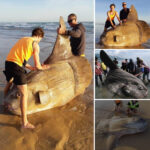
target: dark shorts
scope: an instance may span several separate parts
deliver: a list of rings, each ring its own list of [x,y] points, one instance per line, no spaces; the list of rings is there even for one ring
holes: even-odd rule
[[[111,22],[107,20],[105,23],[105,28],[109,28],[111,26],[112,27],[111,23],[109,23]],[[113,19],[112,21],[115,26],[115,23]]]
[[[23,85],[27,83],[26,74],[26,70],[22,67],[21,67],[15,63],[7,61],[5,63],[5,69],[4,73],[6,77],[6,81],[7,79],[8,83],[13,76],[14,80],[13,82],[17,85]]]

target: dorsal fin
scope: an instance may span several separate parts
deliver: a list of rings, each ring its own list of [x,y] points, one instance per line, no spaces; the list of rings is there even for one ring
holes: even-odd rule
[[[130,21],[137,21],[138,19],[138,15],[136,10],[134,6],[135,5],[131,5],[129,14],[128,15],[127,20]]]
[[[109,67],[111,70],[118,69],[117,65],[114,63],[104,50],[101,50],[100,53],[100,57],[101,59],[107,67]]]
[[[69,36],[63,35],[59,35],[58,33],[56,40],[56,41],[51,54],[50,55],[44,62],[44,64],[48,64],[53,63],[58,61],[67,59],[71,57],[72,55],[71,49]],[[62,16],[60,16],[59,24],[61,28],[64,28],[62,29],[66,30],[66,26]]]

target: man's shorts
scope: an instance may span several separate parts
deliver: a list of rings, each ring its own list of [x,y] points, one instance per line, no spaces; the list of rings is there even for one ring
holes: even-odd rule
[[[21,67],[15,63],[13,62],[6,61],[5,64],[5,69],[4,73],[6,77],[6,80],[9,82],[12,77],[14,78],[13,82],[17,85],[23,85],[27,83],[26,72],[26,70],[22,67]]]
[[[105,23],[105,28],[109,28],[110,26],[113,27],[108,19]],[[112,21],[115,26],[115,23],[113,19]]]

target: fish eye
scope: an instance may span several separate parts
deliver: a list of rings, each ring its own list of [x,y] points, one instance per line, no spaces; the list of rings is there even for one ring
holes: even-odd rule
[[[138,87],[139,90],[143,90],[143,87],[141,86]]]

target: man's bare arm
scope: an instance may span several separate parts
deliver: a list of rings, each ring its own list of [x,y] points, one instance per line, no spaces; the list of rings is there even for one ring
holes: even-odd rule
[[[119,17],[118,13],[116,11],[116,16],[118,20],[120,25],[122,24]]]
[[[29,64],[25,64],[27,65],[25,67],[30,70],[35,70],[35,67],[33,67]]]
[[[40,60],[39,54],[40,50],[39,46],[37,42],[34,42],[33,45],[33,55],[35,68],[41,70],[48,69],[49,67],[49,65],[41,65]]]

